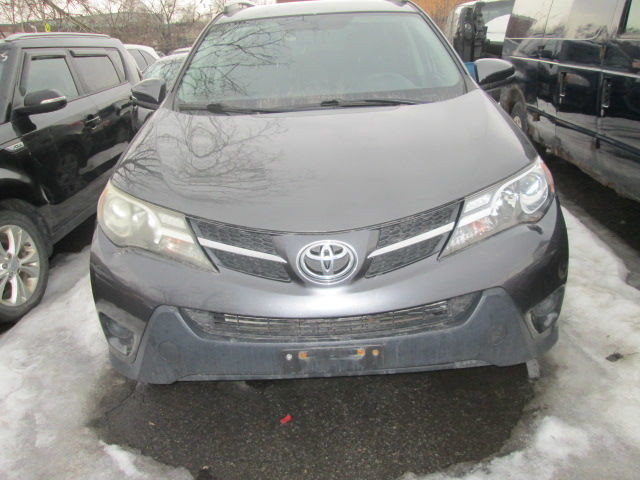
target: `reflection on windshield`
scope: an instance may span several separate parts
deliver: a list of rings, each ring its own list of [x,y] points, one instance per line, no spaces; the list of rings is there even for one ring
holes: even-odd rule
[[[452,58],[426,22],[418,14],[334,14],[275,18],[214,25],[198,49],[181,82],[178,92],[178,102],[191,105],[219,103],[247,108],[280,109],[323,102],[327,100],[394,99],[417,102],[430,102],[458,96],[464,92],[462,77]]]

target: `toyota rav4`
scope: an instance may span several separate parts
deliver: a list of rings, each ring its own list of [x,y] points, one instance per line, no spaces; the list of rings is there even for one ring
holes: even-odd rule
[[[508,80],[514,69],[502,59],[478,60],[472,77],[425,13],[411,3],[378,0],[301,2],[255,7],[231,6],[215,18],[199,37],[168,94],[162,80],[148,79],[134,87],[134,103],[156,110],[122,157],[99,203],[99,224],[92,246],[91,277],[97,310],[116,369],[131,378],[150,383],[169,383],[178,380],[282,378],[404,372],[486,365],[509,365],[533,361],[554,344],[567,273],[568,250],[566,229],[549,171],[521,130],[481,88]]]

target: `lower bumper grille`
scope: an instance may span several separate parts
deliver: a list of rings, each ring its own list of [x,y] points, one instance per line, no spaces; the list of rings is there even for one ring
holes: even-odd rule
[[[299,342],[304,341],[341,340],[375,338],[404,335],[418,332],[448,328],[464,323],[480,297],[478,292],[438,302],[406,309],[375,314],[329,318],[274,318],[224,314],[192,309],[181,309],[183,315],[196,331],[206,336],[210,336],[255,341]]]

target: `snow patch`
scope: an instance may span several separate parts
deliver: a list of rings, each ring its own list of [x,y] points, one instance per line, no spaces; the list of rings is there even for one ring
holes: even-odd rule
[[[420,477],[409,473],[403,479],[439,480],[450,479],[480,480],[491,479],[545,480],[558,479],[637,479],[640,468],[640,292],[624,282],[627,273],[623,263],[589,230],[571,214],[565,211],[570,243],[569,277],[563,309],[560,319],[560,338],[557,345],[542,359],[542,377],[536,384],[536,396],[529,408],[536,413],[517,427],[503,454],[476,465],[458,465],[445,472]],[[617,352],[623,356],[615,362],[608,361],[606,357]]]
[[[136,455],[130,452],[124,450],[120,447],[116,445],[108,445],[101,442],[105,451],[114,461],[122,472],[129,477],[143,477],[142,473],[135,467]]]
[[[68,256],[57,262],[52,270],[49,287],[41,305],[0,338],[0,478],[8,480],[17,479],[126,479],[191,479],[190,474],[184,469],[176,469],[164,466],[146,457],[130,453],[113,446],[105,446],[87,425],[104,390],[118,380],[109,368],[106,344],[100,329],[93,303],[88,275],[88,247],[82,253]]]

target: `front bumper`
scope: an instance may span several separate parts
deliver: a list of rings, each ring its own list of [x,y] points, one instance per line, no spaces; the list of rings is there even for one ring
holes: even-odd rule
[[[301,284],[276,282],[226,270],[219,273],[204,272],[136,250],[116,248],[98,228],[92,246],[91,279],[97,309],[102,318],[112,318],[135,333],[134,347],[128,356],[110,347],[112,362],[116,369],[127,377],[150,383],[169,383],[179,380],[290,378],[390,373],[488,365],[514,365],[538,357],[556,343],[558,332],[555,324],[541,333],[532,328],[528,312],[565,284],[568,255],[566,230],[559,206],[556,202],[538,224],[517,226],[444,259],[432,257],[393,272],[369,279],[360,278],[347,285],[331,288],[312,288]],[[481,292],[480,299],[463,323],[444,329],[356,340],[338,339],[309,342],[258,341],[210,337],[196,330],[182,314],[179,307],[241,315],[311,318],[369,314],[428,304],[472,292]]]

